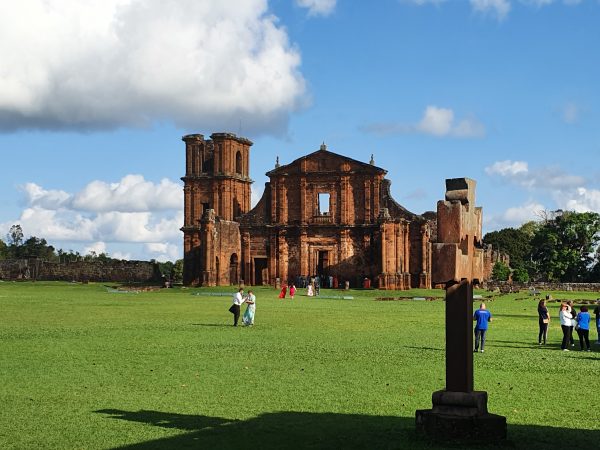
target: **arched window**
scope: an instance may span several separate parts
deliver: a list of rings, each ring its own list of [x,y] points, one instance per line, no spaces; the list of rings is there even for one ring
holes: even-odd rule
[[[236,156],[236,167],[235,169],[236,173],[241,175],[242,173],[242,156],[240,151],[237,151]]]

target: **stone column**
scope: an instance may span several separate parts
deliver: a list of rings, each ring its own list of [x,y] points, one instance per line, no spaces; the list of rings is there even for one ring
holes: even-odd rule
[[[243,261],[243,278],[245,284],[254,284],[252,269],[252,264],[251,245],[250,232],[242,232],[242,256],[241,260]]]
[[[299,219],[301,224],[307,224],[306,203],[306,179],[303,175],[300,179],[300,215]]]
[[[364,222],[367,223],[372,223],[372,219],[371,214],[372,214],[371,203],[371,182],[368,178],[367,180],[365,180],[364,188],[365,192],[365,218]]]
[[[306,276],[310,276],[309,267],[309,258],[308,247],[307,234],[306,230],[302,230],[300,236],[300,266],[301,274],[299,275]]]

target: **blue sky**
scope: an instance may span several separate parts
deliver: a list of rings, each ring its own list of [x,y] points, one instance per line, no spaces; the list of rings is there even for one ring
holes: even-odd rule
[[[231,0],[227,1],[159,0],[25,0],[0,5],[0,154],[3,170],[0,179],[0,237],[15,223],[21,224],[26,235],[42,236],[57,247],[79,251],[103,251],[114,257],[171,260],[181,257],[182,194],[180,178],[184,170],[183,134],[229,131],[252,138],[251,171],[255,201],[277,156],[283,164],[313,151],[324,141],[330,150],[367,162],[373,153],[377,165],[388,170],[394,198],[415,214],[434,209],[444,194],[444,179],[467,176],[478,181],[477,201],[484,209],[484,233],[536,218],[542,210],[566,209],[600,212],[600,0],[379,0],[375,2],[339,0]]]

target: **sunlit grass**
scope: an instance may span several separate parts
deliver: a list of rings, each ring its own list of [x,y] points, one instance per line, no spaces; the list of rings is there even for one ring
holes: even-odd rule
[[[443,291],[321,291],[323,296],[352,295],[352,300],[306,297],[301,289],[295,300],[278,300],[276,289],[256,288],[257,301],[256,324],[253,328],[231,327],[230,297],[213,294],[234,292],[235,288],[177,289],[125,294],[109,292],[103,284],[31,283],[0,283],[0,424],[0,448],[113,448],[123,446],[139,448],[305,448],[428,448],[427,442],[414,440],[414,410],[431,407],[431,392],[444,388],[444,301],[376,301],[377,297],[443,297]],[[600,353],[561,352],[558,320],[552,321],[548,347],[537,346],[537,300],[523,293],[492,298],[487,305],[495,317],[488,334],[486,353],[475,355],[476,389],[488,391],[490,411],[507,417],[511,442],[518,448],[548,448],[558,444],[591,449],[600,443],[597,380],[600,370]],[[598,298],[597,293],[553,293],[553,297]],[[551,313],[557,317],[557,303],[551,303]]]

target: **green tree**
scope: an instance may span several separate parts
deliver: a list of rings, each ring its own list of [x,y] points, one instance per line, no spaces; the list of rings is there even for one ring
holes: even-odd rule
[[[587,281],[592,273],[592,269],[597,262],[597,256],[596,252],[600,238],[600,215],[592,212],[579,213],[572,211],[557,211],[547,214],[545,219],[533,237],[531,258],[540,277],[549,281],[578,282]]]
[[[510,274],[510,269],[505,263],[501,261],[497,261],[493,266],[492,275],[492,279],[496,281],[508,281]]]
[[[23,242],[19,249],[19,253],[20,257],[27,258],[39,258],[44,259],[50,261],[54,260],[56,256],[54,247],[48,244],[44,238],[39,238],[32,236]]]
[[[524,268],[521,268],[523,267],[515,269],[512,273],[512,279],[514,282],[523,283],[528,283],[530,278],[529,277],[528,271]]]
[[[486,234],[483,239],[485,244],[491,244],[493,249],[502,253],[508,254],[510,258],[510,265],[514,268],[525,268],[531,252],[531,237],[529,234],[529,228],[525,229],[506,228],[500,230],[491,232]]]
[[[22,228],[19,224],[15,224],[11,226],[11,227],[7,236],[8,240],[8,245],[17,247],[20,246],[23,240],[24,236]]]
[[[183,259],[178,259],[175,263],[173,267],[172,274],[172,278],[174,282],[178,282],[178,283],[183,281]]]
[[[8,254],[9,252],[8,247],[5,242],[1,239],[0,240],[0,260],[8,259]]]

